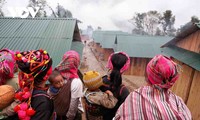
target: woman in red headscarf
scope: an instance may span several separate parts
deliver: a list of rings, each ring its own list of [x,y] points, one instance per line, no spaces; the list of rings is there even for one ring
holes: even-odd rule
[[[133,119],[142,120],[191,120],[191,114],[189,110],[181,98],[174,94],[169,90],[170,86],[171,88],[177,79],[178,79],[179,75],[178,67],[176,63],[175,63],[169,58],[165,56],[161,55],[157,55],[149,62],[146,69],[147,79],[148,85],[146,86],[140,87],[139,89],[135,90],[131,93],[130,94],[125,101],[120,107],[117,112],[115,116],[115,120],[135,120]]]
[[[20,88],[17,93],[16,92],[15,98],[20,101],[19,105],[15,106],[14,110],[17,114],[19,116],[13,116],[13,120],[17,119],[24,120],[49,120],[52,115],[54,109],[53,106],[53,102],[47,94],[46,92],[47,88],[46,88],[45,84],[49,77],[52,71],[52,60],[47,52],[47,51],[41,49],[39,50],[33,50],[21,52],[17,52],[15,56],[16,62],[20,71],[18,77],[19,75],[19,84]]]

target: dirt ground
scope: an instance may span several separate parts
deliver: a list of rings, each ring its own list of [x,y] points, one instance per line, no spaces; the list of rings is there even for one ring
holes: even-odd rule
[[[87,44],[87,45],[84,46],[82,60],[83,60],[81,64],[80,70],[82,73],[92,70],[97,71],[102,75],[106,75],[107,71],[106,66],[105,68],[106,63],[105,61],[101,61],[99,60],[95,57],[95,53],[92,46]],[[140,76],[124,75],[122,76],[123,80],[123,84],[127,86],[130,91],[134,91],[132,90],[136,89],[145,84],[145,78]],[[86,120],[86,115],[84,114],[86,113],[82,114],[82,120]],[[83,102],[84,104],[84,99]]]
[[[105,67],[107,62],[103,61],[98,60],[95,56],[95,52],[94,54],[93,48],[90,44],[90,47],[88,44],[84,46],[83,53],[83,57],[82,55],[83,60],[81,64],[81,65],[80,69],[82,73],[92,70],[97,71],[102,75],[106,75],[107,71],[106,67]],[[124,75],[123,76],[123,84],[125,84],[130,90],[131,91],[132,91],[137,88],[145,84],[145,78],[140,76]]]

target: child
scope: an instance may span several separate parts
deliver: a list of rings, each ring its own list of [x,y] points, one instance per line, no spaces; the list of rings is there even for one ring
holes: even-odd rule
[[[80,115],[78,111],[78,108],[81,103],[80,98],[82,97],[83,93],[83,86],[81,81],[78,75],[78,67],[80,63],[80,59],[79,55],[76,51],[70,50],[71,51],[67,51],[63,56],[62,60],[59,65],[55,68],[55,70],[51,76],[50,77],[50,81],[52,85],[49,89],[49,95],[51,95],[53,99],[54,103],[55,111],[57,115],[57,120],[66,119],[73,120],[78,115]]]
[[[85,107],[87,112],[86,115],[87,115],[87,119],[102,119],[102,108],[104,108],[104,107],[109,109],[113,108],[116,104],[118,100],[113,96],[112,92],[108,90],[105,92],[101,92],[99,88],[102,87],[104,87],[105,84],[103,82],[102,77],[98,72],[94,71],[89,71],[85,73],[84,72],[83,79],[84,84],[88,90],[85,95],[86,101]]]
[[[57,94],[58,94],[59,90],[63,87],[64,83],[64,79],[63,78],[59,72],[59,71],[54,70],[50,76],[49,79],[50,84],[51,84],[48,90],[48,94],[53,97]]]

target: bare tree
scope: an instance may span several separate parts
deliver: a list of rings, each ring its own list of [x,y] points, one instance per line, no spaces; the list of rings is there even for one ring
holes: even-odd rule
[[[4,12],[3,14],[2,8],[5,2],[5,0],[0,0],[0,17],[4,17]]]
[[[156,30],[159,24],[160,16],[161,16],[160,13],[159,13],[156,11],[150,11],[146,13],[135,13],[135,14],[131,20],[128,21],[131,22],[135,27],[132,32],[135,34],[145,34],[154,35],[156,32]]]
[[[160,22],[162,25],[163,31],[165,35],[171,35],[175,34],[176,30],[174,27],[175,21],[175,16],[173,15],[171,10],[166,10],[163,14],[162,19],[161,17]]]
[[[71,11],[70,11],[66,9],[62,6],[58,4],[56,10],[56,15],[61,18],[72,18],[73,17]]]
[[[196,16],[192,16],[191,18],[191,22],[196,23],[200,22],[199,18]]]

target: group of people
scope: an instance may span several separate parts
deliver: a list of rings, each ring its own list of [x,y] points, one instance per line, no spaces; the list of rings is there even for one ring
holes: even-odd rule
[[[4,49],[9,56],[10,57],[5,57],[5,53],[0,51],[0,65],[1,69],[0,74],[0,87],[4,85],[9,79],[14,77],[14,71],[18,72],[18,86],[15,93],[15,99],[6,107],[0,110],[0,119],[21,120],[81,120],[81,115],[79,111],[84,111],[81,100],[83,96],[83,88],[86,83],[82,82],[78,73],[78,69],[80,62],[79,54],[73,50],[68,51],[64,54],[60,63],[52,70],[52,59],[47,51],[41,49],[39,50],[34,50],[19,52],[14,52],[8,49]],[[152,120],[172,120],[191,120],[192,118],[189,110],[181,98],[170,91],[170,89],[178,78],[180,73],[178,65],[166,56],[160,55],[155,56],[148,64],[146,68],[146,77],[147,85],[139,88],[131,92],[128,89],[122,82],[122,74],[130,67],[130,58],[125,52],[118,52],[110,55],[108,60],[107,67],[109,70],[108,75],[97,77],[100,82],[96,87],[103,93],[107,95],[107,97],[104,101],[112,102],[112,108],[108,105],[104,105],[101,109],[103,120]],[[95,77],[96,72],[92,73],[92,77]],[[50,85],[46,85],[48,79]],[[90,80],[94,82],[95,78]],[[87,83],[86,87],[90,88]],[[100,99],[105,97],[99,97]],[[16,70],[19,69],[19,72]],[[8,62],[6,62],[8,58]]]

